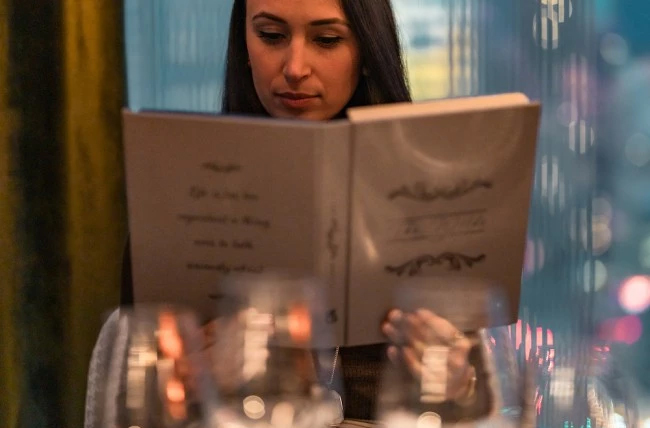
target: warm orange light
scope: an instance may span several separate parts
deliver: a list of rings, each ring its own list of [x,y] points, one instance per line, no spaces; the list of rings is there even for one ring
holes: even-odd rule
[[[304,305],[297,305],[290,309],[288,316],[288,328],[290,336],[293,341],[300,343],[308,342],[311,337],[311,319],[309,309]]]
[[[175,359],[181,358],[183,351],[183,346],[177,327],[175,316],[170,313],[164,312],[159,315],[159,329],[158,333],[159,345],[161,350],[165,356]]]
[[[183,384],[177,379],[171,379],[167,382],[166,391],[166,395],[169,402],[174,403],[182,403],[185,399],[185,389]]]

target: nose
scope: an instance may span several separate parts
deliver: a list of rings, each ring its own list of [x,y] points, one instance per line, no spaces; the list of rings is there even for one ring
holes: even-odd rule
[[[301,41],[295,40],[288,46],[283,71],[283,73],[287,82],[292,83],[300,82],[311,74],[311,68],[308,62],[305,44]]]

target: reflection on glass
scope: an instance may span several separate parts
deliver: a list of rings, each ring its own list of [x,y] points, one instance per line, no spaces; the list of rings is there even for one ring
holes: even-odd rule
[[[132,427],[153,428],[201,426],[210,427],[210,417],[217,404],[215,391],[207,379],[207,365],[200,352],[200,333],[193,314],[166,306],[137,306],[133,309],[120,309],[116,342],[112,353],[105,391],[105,405],[102,411],[102,426],[108,428],[127,428]]]
[[[315,351],[332,348],[333,338],[328,326],[325,301],[321,284],[312,279],[268,274],[269,275],[233,277],[224,283],[218,305],[216,318],[210,324],[207,352],[212,362],[212,372],[222,401],[216,416],[217,423],[234,427],[254,424],[258,427],[302,427],[325,426],[339,419],[342,413],[341,402],[330,390],[333,386],[334,372],[325,367],[323,371],[317,366]]]
[[[508,315],[507,305],[498,289],[488,282],[472,278],[433,277],[413,279],[401,285],[395,299],[398,310],[390,313],[389,318],[392,328],[389,332],[389,362],[386,366],[381,389],[378,412],[382,422],[390,428],[418,427],[460,423],[470,426],[518,426],[532,411],[532,399],[526,400],[527,395],[532,397],[532,387],[523,381],[508,329],[503,324]]]

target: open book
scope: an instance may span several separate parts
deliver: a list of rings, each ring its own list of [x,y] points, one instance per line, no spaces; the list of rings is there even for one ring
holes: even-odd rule
[[[209,318],[222,277],[238,273],[257,274],[277,269],[321,277],[332,293],[330,319],[339,344],[354,345],[381,342],[379,323],[393,303],[394,289],[408,276],[453,275],[481,278],[504,287],[509,298],[508,322],[517,317],[540,107],[519,93],[494,96],[358,108],[348,111],[348,119],[325,122],[295,121],[261,118],[124,111],[124,126],[128,205],[135,301],[169,301],[188,305]]]

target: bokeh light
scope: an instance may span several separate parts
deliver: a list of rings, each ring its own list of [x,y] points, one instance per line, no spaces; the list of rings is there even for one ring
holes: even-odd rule
[[[586,120],[582,120],[578,121],[572,121],[569,125],[569,148],[574,152],[582,154],[586,153],[588,148],[593,146],[595,139],[595,133],[592,127],[588,126]]]
[[[260,397],[256,396],[247,396],[243,401],[243,408],[244,412],[249,418],[254,419],[258,419],[262,418],[265,414],[265,403]]]
[[[650,428],[650,418],[645,418],[647,419],[643,420],[640,426],[642,427],[640,428]]]
[[[573,4],[571,0],[541,0],[540,3],[541,3],[544,16],[553,21],[560,23],[564,23],[572,16],[573,12]]]
[[[299,304],[292,307],[289,312],[287,321],[289,333],[293,341],[297,343],[305,343],[309,341],[311,337],[311,318],[309,308],[304,305]]]
[[[166,391],[166,395],[168,400],[173,403],[179,403],[184,402],[186,397],[185,394],[185,389],[183,384],[179,379],[172,378],[167,382]]]
[[[437,413],[431,412],[425,412],[419,416],[417,421],[416,428],[440,428],[442,425],[442,421],[441,417]]]
[[[638,341],[642,334],[643,329],[641,321],[637,315],[629,315],[623,317],[607,319],[602,322],[599,327],[599,334],[600,338],[606,341],[610,341],[624,343],[630,345]]]
[[[578,116],[578,109],[576,105],[568,101],[565,101],[557,108],[556,113],[556,118],[558,122],[564,126],[568,127],[575,121]]]
[[[515,349],[519,351],[523,351],[527,360],[531,357],[533,338],[531,325],[527,322],[523,322],[522,319],[518,319],[517,323],[509,326],[508,329],[510,337],[515,339]],[[554,334],[551,329],[542,327],[537,327],[535,332],[536,348],[533,355],[542,358],[554,359],[554,351],[545,354],[542,349],[545,346],[553,347],[554,343]],[[550,361],[550,366],[554,365],[554,361]]]
[[[541,0],[541,17],[536,13],[533,19],[532,31],[535,42],[544,50],[557,49],[559,45],[560,33],[559,29],[560,25],[568,21],[571,17],[573,13],[573,5],[571,0]],[[541,27],[538,34],[538,20]]]
[[[639,260],[642,267],[650,269],[650,235],[641,241],[639,251]]]
[[[628,61],[629,55],[629,48],[625,39],[616,33],[607,33],[602,37],[600,45],[600,53],[603,60],[612,65],[619,66],[623,65]]]
[[[539,180],[539,184],[541,188],[541,197],[547,205],[549,212],[553,214],[557,211],[562,211],[566,204],[565,179],[564,174],[560,170],[558,157],[553,157],[543,156],[541,160],[541,164]]]
[[[625,156],[629,162],[638,167],[644,167],[650,160],[650,137],[643,133],[634,133],[627,141],[625,147]]]
[[[182,355],[183,351],[183,345],[179,334],[175,316],[173,313],[163,312],[159,316],[159,329],[157,334],[161,351],[165,356],[176,359]]]
[[[592,212],[595,217],[601,218],[608,222],[611,222],[613,215],[613,210],[612,206],[610,202],[607,198],[603,197],[598,197],[593,199],[592,206]]]
[[[270,420],[272,426],[277,427],[288,427],[292,426],[294,422],[295,410],[294,406],[288,402],[279,402],[274,406],[272,411]]]
[[[563,408],[569,408],[573,402],[575,391],[575,367],[557,367],[551,374],[550,389],[550,394],[555,400],[557,406]]]
[[[643,312],[650,306],[650,277],[641,275],[635,275],[624,280],[620,287],[618,296],[620,305],[627,313],[636,314]]]
[[[607,426],[613,428],[627,428],[627,425],[624,417],[618,413],[614,413],[610,415],[609,422]]]
[[[545,261],[545,252],[544,243],[541,239],[536,241],[530,238],[529,238],[526,245],[524,265],[524,275],[528,276],[535,272],[539,271],[543,268]]]
[[[612,206],[608,199],[604,197],[598,197],[593,199],[592,204],[592,221],[591,234],[587,233],[589,231],[586,220],[587,216],[586,210],[581,210],[580,215],[580,224],[581,238],[583,246],[588,252],[590,249],[593,255],[599,256],[608,251],[611,246],[613,238],[613,234],[611,225],[613,218],[613,211]],[[573,229],[569,233],[574,234]],[[589,248],[590,244],[589,240],[591,240],[591,248]]]
[[[585,250],[589,251],[589,238],[591,238],[591,250],[593,255],[598,256],[603,255],[611,246],[613,235],[609,222],[605,219],[601,217],[595,217],[592,221],[592,233],[590,237],[587,232],[588,228],[583,226],[582,235],[582,242]]]
[[[602,289],[605,285],[607,281],[608,277],[608,271],[606,265],[600,260],[594,260],[593,263],[593,291],[591,287],[592,281],[592,262],[590,261],[585,262],[583,269],[584,288],[585,292],[598,291]]]

